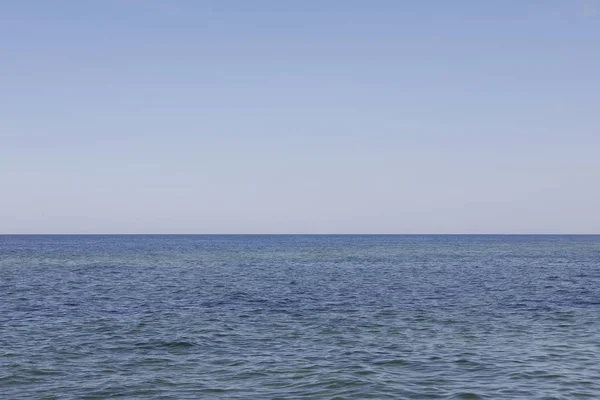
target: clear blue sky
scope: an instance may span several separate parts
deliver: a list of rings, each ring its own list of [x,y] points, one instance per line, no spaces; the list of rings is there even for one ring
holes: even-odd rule
[[[0,0],[0,233],[600,233],[600,1],[554,0],[524,1],[355,1],[234,1],[150,0],[54,1]]]

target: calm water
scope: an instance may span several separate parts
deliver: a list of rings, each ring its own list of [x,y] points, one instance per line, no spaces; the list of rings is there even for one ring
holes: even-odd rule
[[[0,236],[0,397],[8,399],[101,399],[109,398],[156,399],[384,398],[405,399],[543,399],[600,398],[600,236]]]

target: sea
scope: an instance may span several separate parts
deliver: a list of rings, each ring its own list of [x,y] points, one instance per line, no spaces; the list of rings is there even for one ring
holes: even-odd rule
[[[47,235],[0,236],[0,398],[9,400],[28,399],[519,399],[600,399],[600,236],[514,235]]]

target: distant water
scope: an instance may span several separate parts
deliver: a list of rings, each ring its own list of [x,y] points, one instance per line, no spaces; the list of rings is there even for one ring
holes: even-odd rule
[[[600,399],[600,236],[0,236],[0,397],[4,399],[275,399],[366,399]]]

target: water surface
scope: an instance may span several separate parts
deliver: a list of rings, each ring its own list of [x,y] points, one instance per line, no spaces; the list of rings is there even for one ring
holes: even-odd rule
[[[548,399],[600,398],[600,236],[0,236],[0,397],[10,399],[98,399],[113,398],[152,399],[370,398],[419,399]]]

